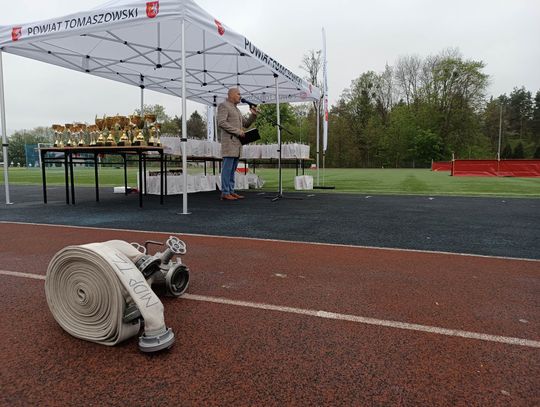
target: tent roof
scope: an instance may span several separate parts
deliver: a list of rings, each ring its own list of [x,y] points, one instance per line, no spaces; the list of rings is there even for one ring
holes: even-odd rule
[[[239,87],[244,98],[256,103],[275,102],[275,80],[274,75],[278,75],[280,101],[287,102],[319,100],[320,90],[299,77],[258,48],[249,40],[214,18],[191,0],[163,0],[150,2],[129,0],[115,0],[91,10],[42,21],[0,27],[0,50],[14,54],[117,81],[176,96],[182,97],[181,56],[181,20],[185,18],[186,70],[186,98],[207,105],[226,97],[228,88]]]

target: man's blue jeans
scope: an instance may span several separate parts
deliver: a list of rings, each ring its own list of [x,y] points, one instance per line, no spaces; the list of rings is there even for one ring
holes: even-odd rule
[[[222,164],[221,183],[221,187],[222,195],[226,195],[234,193],[235,183],[235,174],[239,161],[238,157],[223,157]]]

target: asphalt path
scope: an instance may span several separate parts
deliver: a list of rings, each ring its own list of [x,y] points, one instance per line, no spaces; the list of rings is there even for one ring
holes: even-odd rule
[[[102,188],[100,193],[101,201],[96,203],[94,189],[89,187],[76,187],[76,205],[66,205],[64,187],[48,187],[48,204],[43,203],[41,186],[11,186],[11,198],[13,204],[0,206],[0,221],[10,221],[156,231],[259,238],[295,241],[411,249],[522,258],[540,259],[540,199],[451,197],[443,196],[397,196],[327,193],[284,193],[285,198],[272,203],[271,199],[276,193],[246,192],[246,200],[231,202],[220,201],[217,192],[189,194],[189,215],[182,215],[182,196],[167,196],[164,205],[159,205],[159,196],[145,196],[143,209],[138,208],[138,194],[112,194],[112,188]],[[0,200],[5,201],[2,188]]]

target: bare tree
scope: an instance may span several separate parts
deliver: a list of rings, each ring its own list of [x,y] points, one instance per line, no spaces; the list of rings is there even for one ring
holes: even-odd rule
[[[405,98],[407,105],[412,104],[418,97],[418,92],[420,81],[422,62],[420,57],[415,55],[410,56],[403,56],[398,58],[395,70],[395,78],[401,93]]]
[[[320,89],[319,71],[320,72],[322,68],[321,54],[321,50],[309,50],[307,54],[305,54],[302,60],[302,65],[300,65],[300,68],[308,73],[308,75],[305,79]]]
[[[299,66],[302,70],[306,71],[308,75],[304,79],[316,86],[316,87],[321,88],[321,82],[319,79],[319,74],[322,68],[321,54],[322,50],[309,50],[304,56],[302,60],[302,65]],[[320,115],[319,107],[320,105],[320,101],[313,101],[313,109],[316,114]],[[316,146],[316,151],[318,155],[321,149],[316,140],[315,142]],[[322,124],[321,122],[319,126]],[[319,159],[317,156],[317,160]],[[320,126],[319,129],[320,132]]]

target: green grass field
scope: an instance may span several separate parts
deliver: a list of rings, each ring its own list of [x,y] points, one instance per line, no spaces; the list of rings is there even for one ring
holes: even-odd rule
[[[320,170],[319,185],[335,186],[335,190],[314,190],[315,193],[333,192],[346,193],[377,194],[443,195],[477,196],[520,197],[540,197],[540,178],[480,177],[451,177],[448,172],[433,172],[427,169],[327,169],[324,173]],[[9,173],[10,184],[31,185],[41,185],[41,173],[40,169],[10,168]],[[100,168],[99,177],[100,186],[118,186],[123,185],[123,170],[119,168],[106,168]],[[278,169],[257,168],[256,172],[265,180],[264,190],[271,191],[277,190],[278,180]],[[94,185],[94,168],[76,167],[75,172],[75,180],[77,185]],[[62,168],[47,169],[47,185],[64,185],[64,172]],[[284,191],[290,191],[294,190],[295,169],[284,169],[282,173]],[[128,184],[132,186],[136,185],[136,168],[128,168]],[[314,176],[314,184],[317,185],[317,172],[313,170],[306,170],[306,174]],[[202,172],[203,168],[190,168],[190,173]],[[4,184],[2,175],[0,183]]]

